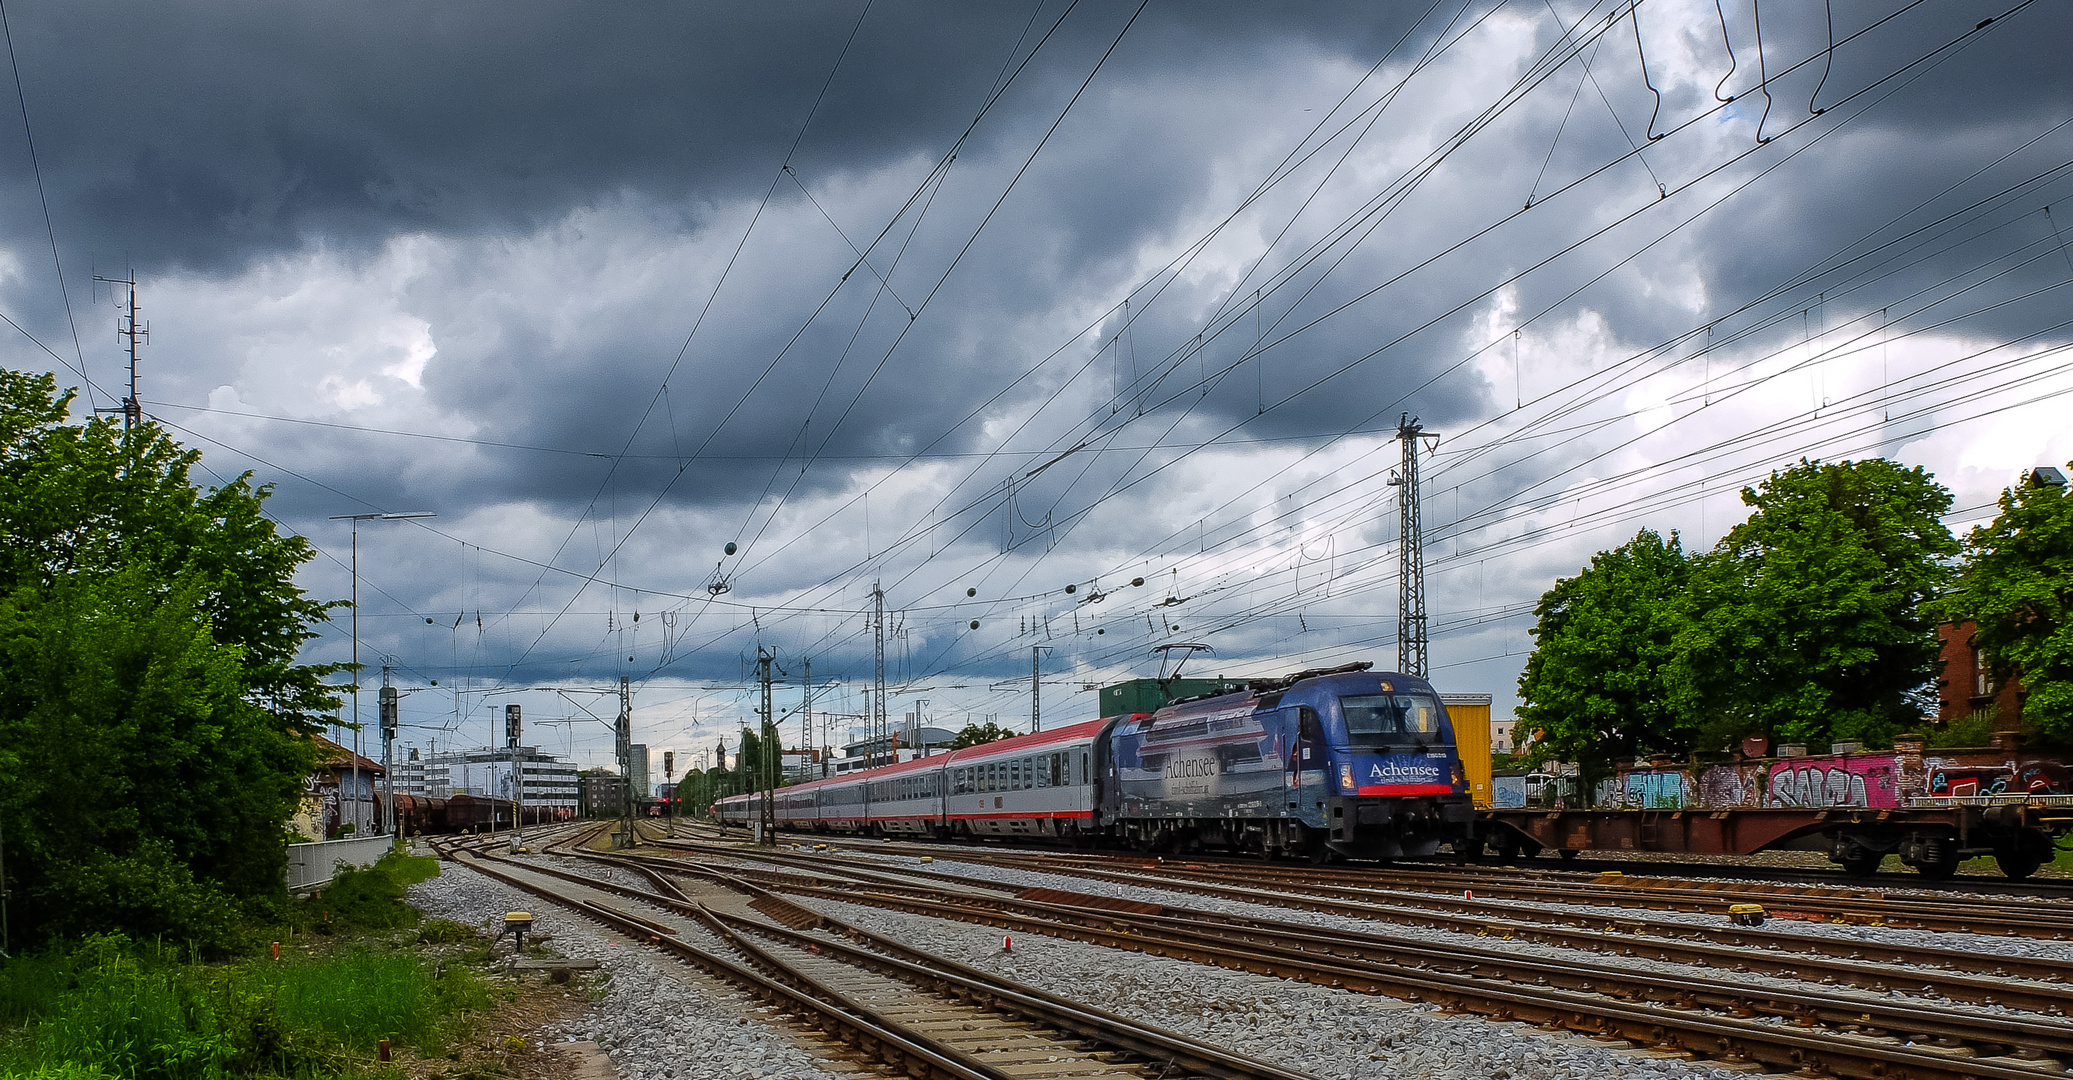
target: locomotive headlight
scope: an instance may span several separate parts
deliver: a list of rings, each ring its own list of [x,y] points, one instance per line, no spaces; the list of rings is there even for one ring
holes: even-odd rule
[[[1342,763],[1340,769],[1340,781],[1343,789],[1350,791],[1355,790],[1356,786],[1351,763]]]

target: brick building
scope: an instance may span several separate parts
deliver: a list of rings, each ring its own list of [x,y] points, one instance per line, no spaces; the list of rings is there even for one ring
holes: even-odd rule
[[[1995,685],[1982,652],[1974,643],[1975,622],[1945,623],[1938,628],[1943,666],[1938,686],[1939,701],[1938,722],[1946,725],[1992,708],[1996,713],[1996,731],[2020,731],[2024,693],[2019,680],[2011,679],[2004,685]]]

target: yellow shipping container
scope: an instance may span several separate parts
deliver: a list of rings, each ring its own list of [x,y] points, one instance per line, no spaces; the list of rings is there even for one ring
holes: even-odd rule
[[[1469,783],[1469,788],[1475,808],[1489,808],[1492,803],[1491,713],[1493,697],[1488,694],[1441,694],[1440,698],[1454,727],[1457,742],[1456,749]]]

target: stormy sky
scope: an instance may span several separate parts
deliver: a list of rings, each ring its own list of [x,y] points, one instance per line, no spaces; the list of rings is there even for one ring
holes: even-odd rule
[[[1401,417],[1422,424],[1422,500],[1433,681],[1511,706],[1538,595],[1644,526],[1704,548],[1743,517],[1739,488],[1799,459],[1888,456],[1935,472],[1965,529],[2026,466],[2066,462],[2073,176],[2073,13],[2042,3],[1460,0],[1404,4],[797,3],[780,5],[12,3],[4,14],[20,98],[0,127],[0,295],[10,367],[56,372],[88,408],[115,404],[128,379],[116,307],[136,280],[144,411],[204,455],[204,483],[253,472],[280,523],[319,547],[301,582],[324,599],[351,593],[349,514],[434,510],[437,518],[362,522],[360,656],[407,686],[405,744],[483,745],[508,702],[525,704],[529,743],[605,763],[614,702],[586,691],[632,680],[637,740],[690,758],[739,729],[759,647],[777,655],[787,742],[847,742],[873,676],[872,587],[883,587],[888,713],[1028,726],[1032,650],[1039,650],[1046,723],[1092,718],[1095,684],[1158,671],[1156,645],[1203,643],[1187,674],[1263,675],[1363,659],[1396,666]],[[342,615],[308,655],[343,660],[351,639]],[[810,663],[817,719],[809,737],[794,714]]]

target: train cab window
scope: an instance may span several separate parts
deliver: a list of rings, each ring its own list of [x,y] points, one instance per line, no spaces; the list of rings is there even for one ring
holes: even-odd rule
[[[1345,695],[1340,699],[1349,735],[1357,742],[1396,735],[1431,736],[1439,731],[1438,705],[1434,699],[1425,694],[1375,694],[1371,695]]]

